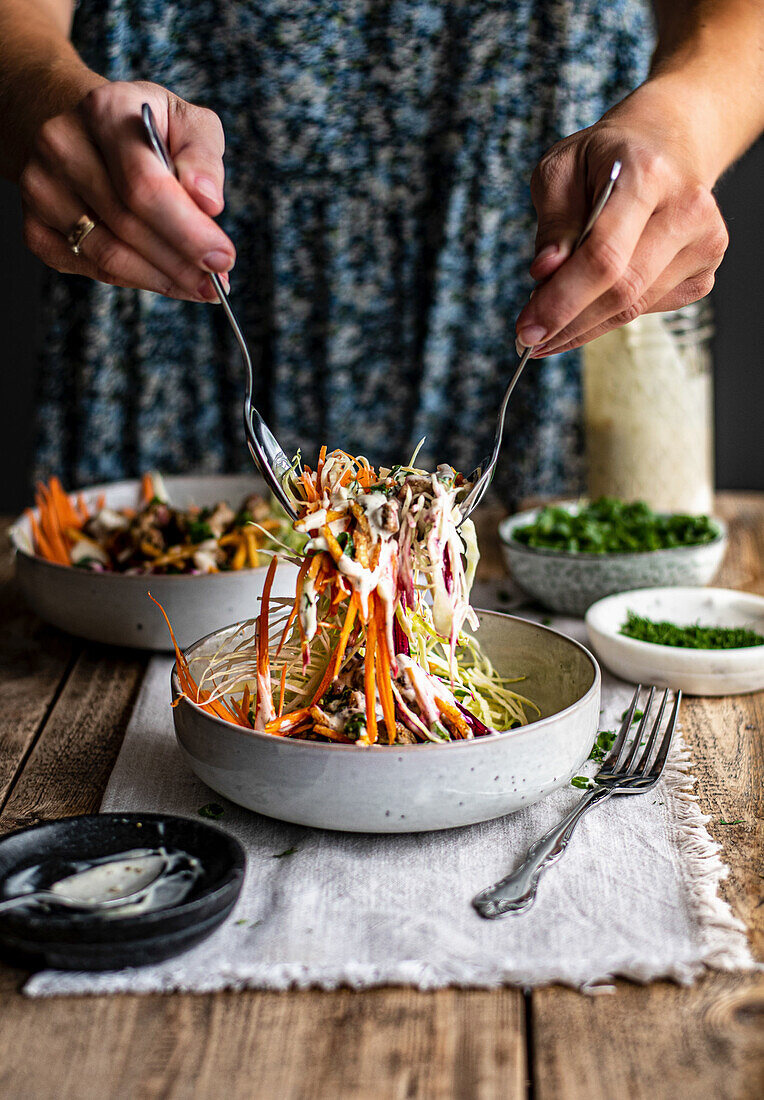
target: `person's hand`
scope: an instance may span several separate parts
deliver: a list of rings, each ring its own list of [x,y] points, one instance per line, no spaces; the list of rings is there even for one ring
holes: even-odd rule
[[[199,301],[215,301],[215,292],[204,272],[227,273],[235,261],[235,247],[212,218],[223,210],[224,138],[221,122],[213,112],[188,103],[155,84],[104,83],[90,91],[74,110],[49,119],[38,130],[20,178],[26,245],[44,262],[59,271],[85,275],[109,284],[154,291],[170,297]],[[179,181],[161,163],[145,139],[140,115],[142,102],[149,102],[179,174]],[[84,240],[79,257],[73,254],[65,238],[85,213],[97,223]]]
[[[673,310],[706,296],[714,285],[714,274],[729,242],[725,224],[704,175],[705,167],[673,126],[664,125],[657,112],[649,124],[640,106],[632,103],[638,93],[597,124],[558,143],[541,159],[532,176],[531,194],[538,216],[536,255],[529,271],[538,284],[517,322],[518,350],[534,345],[536,358],[575,348],[645,313]],[[617,158],[623,165],[612,195],[587,239],[571,257],[571,250]]]

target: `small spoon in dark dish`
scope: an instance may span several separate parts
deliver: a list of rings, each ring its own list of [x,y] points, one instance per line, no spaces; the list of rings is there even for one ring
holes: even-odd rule
[[[54,883],[50,887],[16,895],[0,902],[0,912],[23,907],[31,903],[53,905],[91,913],[139,902],[166,872],[170,861],[166,854],[158,852],[143,853],[121,853],[113,859],[97,862]],[[97,873],[106,880],[106,892],[108,896],[96,897],[88,896],[94,885],[94,877]],[[107,881],[112,871],[112,882]]]

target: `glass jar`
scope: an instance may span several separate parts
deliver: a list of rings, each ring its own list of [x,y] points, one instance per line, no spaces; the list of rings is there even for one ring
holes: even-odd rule
[[[713,395],[711,350],[712,314],[708,299],[673,312],[645,315],[592,341],[583,348],[583,391],[588,493],[592,499],[605,494],[627,500],[644,500],[658,511],[708,513],[713,505]]]

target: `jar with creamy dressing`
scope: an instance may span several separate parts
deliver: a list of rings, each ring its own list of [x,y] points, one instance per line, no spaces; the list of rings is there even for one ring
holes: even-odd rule
[[[592,499],[605,494],[628,501],[642,499],[658,511],[708,513],[713,505],[713,393],[710,342],[712,332],[710,304],[705,300],[666,314],[647,314],[590,342],[583,350],[583,391],[588,493]]]

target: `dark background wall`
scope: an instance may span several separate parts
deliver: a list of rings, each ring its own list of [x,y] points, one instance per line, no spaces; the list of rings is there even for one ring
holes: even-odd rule
[[[716,320],[715,349],[717,486],[730,489],[764,489],[764,300],[762,270],[764,251],[764,142],[759,142],[719,185],[718,198],[730,228],[731,243],[717,279],[714,300]],[[0,512],[16,512],[28,502],[28,471],[32,442],[32,416],[39,309],[40,264],[25,251],[21,239],[17,189],[0,180],[0,461]]]

